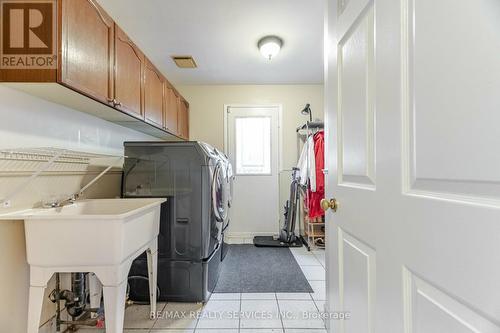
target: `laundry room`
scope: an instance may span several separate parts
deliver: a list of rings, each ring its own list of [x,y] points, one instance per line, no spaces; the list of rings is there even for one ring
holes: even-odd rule
[[[466,1],[438,0],[167,0],[0,0],[0,333],[431,333],[466,332],[499,333],[500,247],[500,160],[498,156],[500,107],[500,2],[496,0]]]
[[[30,15],[42,15],[52,35],[34,29],[28,44],[37,43],[43,58],[52,51],[56,63],[28,67],[25,62],[5,61],[1,67],[0,178],[0,238],[6,250],[0,257],[4,273],[0,275],[0,290],[10,302],[0,302],[0,326],[10,332],[248,332],[279,332],[307,329],[309,333],[323,332],[326,293],[324,212],[319,205],[324,196],[323,2],[306,3],[279,1],[271,5],[242,3],[234,9],[227,0],[214,7],[193,1],[147,2],[104,0],[54,0],[25,5]],[[13,36],[23,28],[22,2],[2,1],[2,33]],[[303,17],[311,23],[307,33],[295,23]],[[18,51],[6,52],[5,56],[22,59]],[[305,309],[312,318],[305,318],[300,312]],[[282,15],[273,15],[279,7]]]

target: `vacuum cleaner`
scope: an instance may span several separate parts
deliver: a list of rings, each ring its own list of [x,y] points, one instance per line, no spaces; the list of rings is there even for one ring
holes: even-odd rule
[[[299,168],[293,168],[292,176],[292,180],[290,188],[290,197],[285,206],[284,220],[284,224],[277,237],[271,236],[255,236],[253,240],[254,245],[258,247],[301,247],[303,242],[301,237],[297,237],[294,232],[296,224],[297,210],[300,195],[299,190],[300,183]]]

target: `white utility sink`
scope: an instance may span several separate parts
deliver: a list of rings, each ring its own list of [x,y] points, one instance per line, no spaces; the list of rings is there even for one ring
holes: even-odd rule
[[[112,265],[119,264],[157,237],[159,230],[160,205],[165,199],[97,199],[77,201],[73,204],[59,208],[41,209],[28,214],[24,217],[25,225],[27,260],[30,265],[42,266],[57,265]]]
[[[151,312],[156,313],[156,289],[157,239],[159,231],[160,213],[160,206],[167,199],[96,199],[94,200],[83,200],[60,208],[38,209],[28,210],[0,217],[4,219],[20,219],[25,221],[25,227],[27,260],[30,266],[30,287],[28,319],[28,333],[37,333],[45,289],[48,281],[55,272],[94,272],[103,286],[106,322],[106,332],[122,333],[128,272],[134,259],[147,250],[150,288]]]

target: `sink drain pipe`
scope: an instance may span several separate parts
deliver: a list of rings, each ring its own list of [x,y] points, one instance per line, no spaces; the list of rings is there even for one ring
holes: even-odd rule
[[[63,322],[60,317],[61,310],[60,301],[64,301],[65,308],[68,314],[72,317],[73,321],[78,317],[85,313],[86,307],[86,294],[87,296],[86,287],[86,273],[71,273],[71,290],[60,290],[60,274],[56,272],[56,288],[50,293],[49,299],[54,303],[56,303],[56,312],[57,332],[59,332],[60,324]]]
[[[86,304],[86,298],[85,285],[86,273],[71,273],[71,281],[72,289],[67,298],[66,299],[66,308],[68,313],[74,318],[78,317],[83,314]]]

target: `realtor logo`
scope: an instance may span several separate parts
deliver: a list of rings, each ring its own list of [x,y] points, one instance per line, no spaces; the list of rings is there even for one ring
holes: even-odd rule
[[[1,32],[1,57],[0,68],[5,69],[50,69],[56,67],[56,52],[55,48],[56,38],[56,5],[55,0],[33,0],[29,1],[11,0],[0,0]]]

